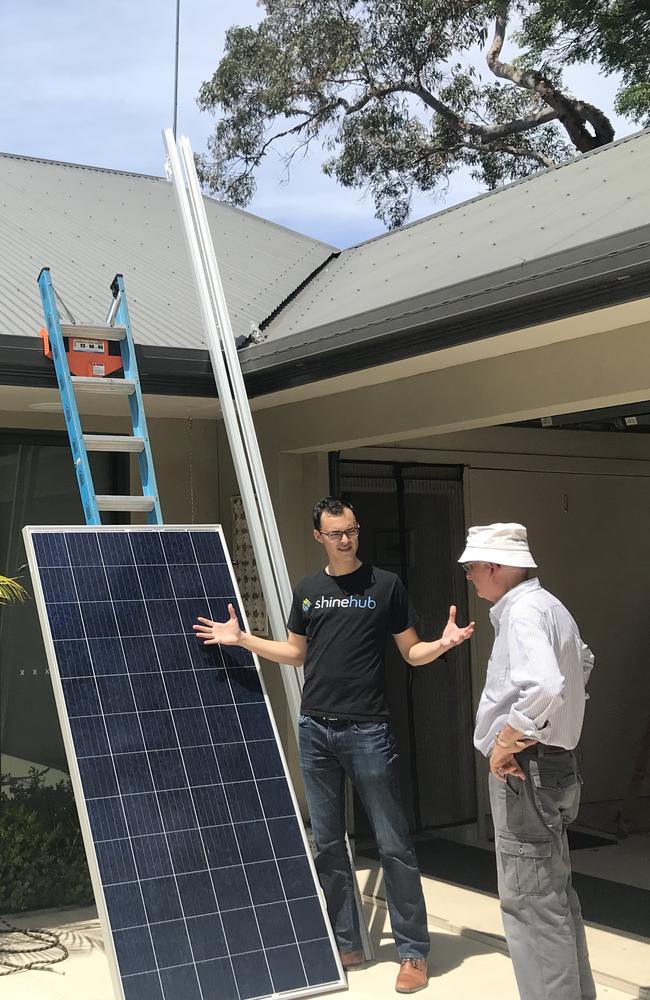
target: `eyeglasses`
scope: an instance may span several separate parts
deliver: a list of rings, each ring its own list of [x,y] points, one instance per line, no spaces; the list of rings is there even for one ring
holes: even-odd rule
[[[463,570],[466,574],[470,574],[474,568],[474,564],[472,563],[465,563],[461,564]]]
[[[351,539],[355,537],[359,534],[360,528],[358,525],[342,531],[341,530],[335,531],[325,531],[318,529],[320,534],[323,535],[332,541],[341,541],[344,535]]]

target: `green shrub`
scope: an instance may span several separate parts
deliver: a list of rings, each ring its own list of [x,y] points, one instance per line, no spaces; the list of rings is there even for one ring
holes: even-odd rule
[[[43,773],[32,768],[27,779],[18,779],[5,776],[0,781],[0,914],[65,906],[91,904],[94,900],[71,784],[62,781],[52,786],[45,786]]]

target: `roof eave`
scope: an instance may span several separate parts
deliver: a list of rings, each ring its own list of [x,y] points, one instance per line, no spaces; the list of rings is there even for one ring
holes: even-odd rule
[[[379,365],[486,338],[648,296],[650,276],[650,225],[588,246],[546,257],[541,268],[540,261],[529,262],[420,297],[418,303],[402,303],[305,331],[245,348],[240,355],[247,382],[256,385],[257,394],[276,390],[280,370],[284,373],[284,389],[351,371]]]
[[[417,310],[392,308],[246,348],[240,354],[247,391],[251,398],[469,342],[479,340],[647,296],[650,285],[650,225],[631,234],[622,234],[578,251],[568,251],[545,259],[543,271],[537,261],[473,280],[436,293]],[[207,351],[137,346],[141,382],[145,393],[185,396],[214,396],[215,386]],[[43,357],[39,338],[0,337],[0,383],[53,388],[56,384],[52,363]]]

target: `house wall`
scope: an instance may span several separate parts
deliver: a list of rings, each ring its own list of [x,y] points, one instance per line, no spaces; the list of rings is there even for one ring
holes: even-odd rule
[[[438,434],[506,424],[552,414],[562,414],[650,399],[650,322],[646,322],[525,350],[526,338],[521,336],[522,349],[499,357],[489,357],[348,390],[330,391],[330,395],[319,395],[319,385],[309,386],[310,397],[255,414],[263,449],[273,442],[281,441],[283,450],[308,452],[384,444],[398,440],[404,442]]]

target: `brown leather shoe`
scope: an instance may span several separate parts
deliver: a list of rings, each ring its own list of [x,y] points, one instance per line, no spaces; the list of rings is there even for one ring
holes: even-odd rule
[[[425,988],[428,984],[428,967],[427,960],[423,958],[409,958],[401,960],[400,970],[397,977],[395,989],[399,993],[413,993]]]
[[[351,967],[360,965],[365,962],[365,955],[363,950],[354,950],[356,951],[339,952],[341,963],[344,969]]]

